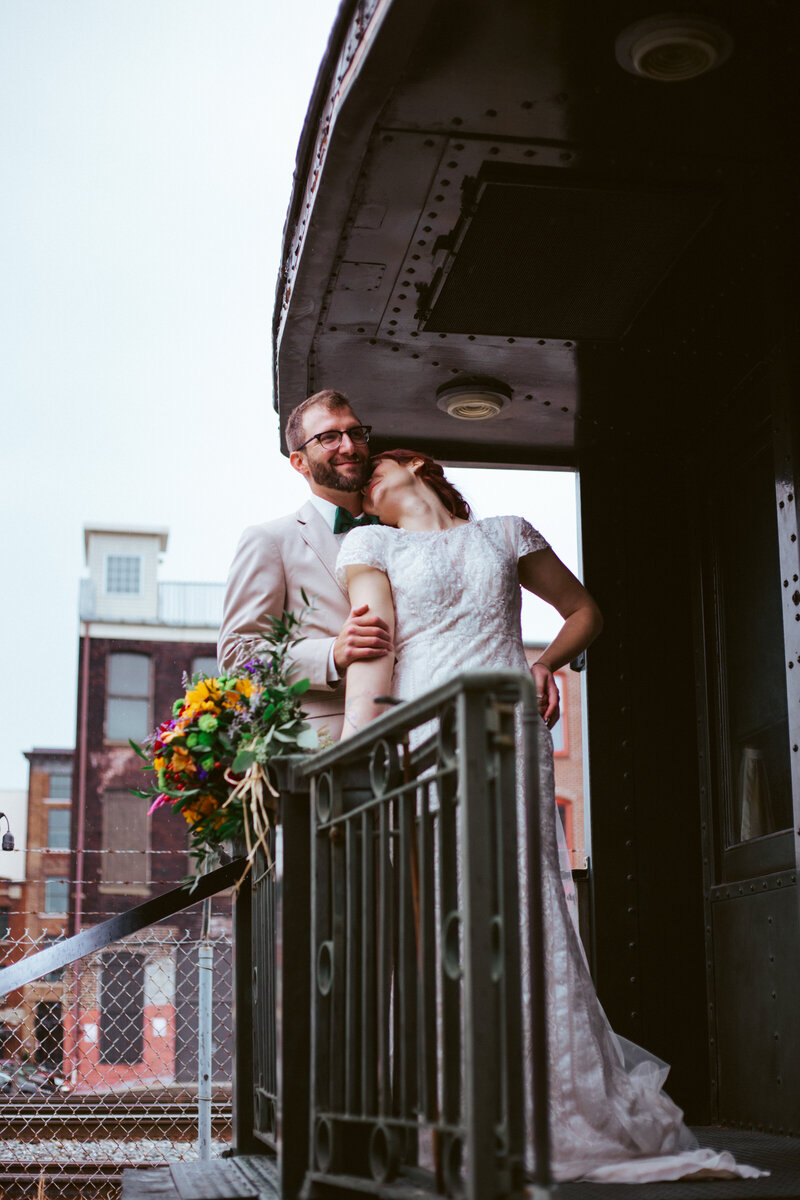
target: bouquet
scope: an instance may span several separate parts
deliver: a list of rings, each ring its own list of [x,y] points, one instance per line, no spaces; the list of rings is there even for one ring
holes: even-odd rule
[[[318,747],[318,734],[307,724],[300,700],[310,685],[307,679],[289,683],[291,648],[302,640],[298,633],[309,604],[304,595],[305,608],[299,616],[284,611],[282,618],[271,618],[271,629],[254,649],[254,657],[239,670],[212,678],[198,673],[189,680],[184,676],[185,695],[174,702],[172,716],[141,746],[131,740],[130,744],[157,777],[152,787],[133,791],[138,797],[153,798],[149,813],[168,803],[189,825],[190,852],[200,866],[226,842],[244,839],[249,867],[260,845],[268,852],[269,814],[278,795],[269,775],[269,761],[277,756],[310,751]]]

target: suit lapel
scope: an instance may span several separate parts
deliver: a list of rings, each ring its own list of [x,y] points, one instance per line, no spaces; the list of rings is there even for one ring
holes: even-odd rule
[[[348,593],[336,577],[335,566],[339,548],[339,543],[325,520],[312,503],[309,501],[296,513],[301,537],[315,553],[326,570],[346,598]]]

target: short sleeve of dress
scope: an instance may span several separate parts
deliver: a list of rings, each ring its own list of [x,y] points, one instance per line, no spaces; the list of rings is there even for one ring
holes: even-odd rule
[[[336,561],[336,577],[342,585],[346,587],[346,567],[358,564],[374,567],[387,572],[386,541],[381,527],[377,525],[367,525],[351,530],[342,541]]]
[[[526,520],[520,517],[513,517],[506,519],[514,525],[509,532],[516,537],[517,554],[518,558],[537,551],[550,548],[546,539]]]

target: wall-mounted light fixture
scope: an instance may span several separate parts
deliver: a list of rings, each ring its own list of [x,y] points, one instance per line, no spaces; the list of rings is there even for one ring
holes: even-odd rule
[[[15,848],[15,842],[13,834],[11,832],[9,820],[5,813],[0,812],[0,819],[5,819],[7,827],[7,832],[2,835],[2,841],[1,845],[3,851],[13,851]]]
[[[629,26],[618,35],[615,45],[617,62],[630,73],[658,82],[679,82],[698,77],[723,64],[733,49],[733,40],[729,32],[718,21],[705,17],[683,13],[669,13],[647,17]]]
[[[501,381],[481,376],[464,376],[441,386],[437,390],[437,407],[456,419],[473,421],[490,419],[496,416],[511,402],[512,390]]]

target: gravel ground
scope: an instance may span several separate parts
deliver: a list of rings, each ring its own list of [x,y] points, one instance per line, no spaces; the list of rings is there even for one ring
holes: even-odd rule
[[[197,1141],[173,1141],[166,1139],[144,1139],[124,1142],[111,1139],[99,1139],[88,1141],[76,1141],[61,1139],[42,1139],[35,1144],[17,1139],[4,1139],[0,1145],[0,1164],[13,1163],[39,1166],[55,1163],[72,1164],[159,1165],[182,1161],[197,1161]],[[227,1141],[211,1140],[211,1157],[219,1157],[229,1145]]]

